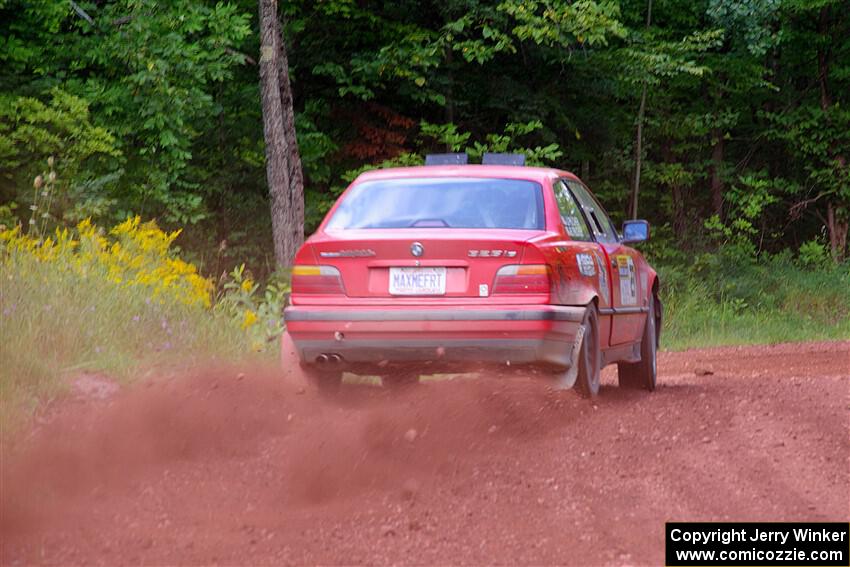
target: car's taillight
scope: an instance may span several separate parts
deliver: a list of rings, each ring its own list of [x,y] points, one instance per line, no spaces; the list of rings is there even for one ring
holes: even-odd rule
[[[540,264],[532,265],[506,265],[498,270],[493,287],[493,294],[538,293],[549,293],[550,287],[549,271],[548,266]]]
[[[344,294],[344,290],[339,270],[332,266],[304,265],[297,265],[293,267],[291,286],[293,294]]]

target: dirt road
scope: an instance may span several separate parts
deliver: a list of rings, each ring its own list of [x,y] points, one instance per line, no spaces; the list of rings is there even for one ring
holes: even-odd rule
[[[29,438],[3,450],[0,559],[3,564],[137,564],[156,565],[322,563],[656,565],[663,563],[663,529],[666,520],[843,520],[850,518],[850,342],[698,350],[660,355],[660,387],[654,394],[619,391],[613,369],[605,369],[602,394],[595,402],[580,399],[570,392],[552,392],[531,378],[457,380],[427,383],[396,395],[369,386],[346,386],[342,402],[330,404],[290,390],[269,372],[219,368],[142,384],[104,400],[64,401]]]

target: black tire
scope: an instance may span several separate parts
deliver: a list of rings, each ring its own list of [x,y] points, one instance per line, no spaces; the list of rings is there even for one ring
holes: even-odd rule
[[[334,368],[327,368],[314,365],[306,365],[302,364],[301,369],[305,376],[313,385],[320,394],[325,395],[333,395],[339,392],[342,382],[342,370]]]
[[[597,396],[600,388],[601,358],[601,353],[599,340],[598,317],[595,305],[590,305],[587,309],[582,324],[584,334],[578,356],[578,371],[574,388],[582,397],[591,398]]]
[[[635,389],[654,391],[656,386],[657,370],[657,323],[655,309],[655,296],[650,295],[649,309],[641,342],[641,361],[634,363],[618,362],[618,380],[620,388]]]

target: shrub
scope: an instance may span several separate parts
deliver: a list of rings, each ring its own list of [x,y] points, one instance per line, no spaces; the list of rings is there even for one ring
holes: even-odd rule
[[[180,232],[165,233],[153,222],[141,223],[139,216],[129,219],[111,230],[108,238],[87,219],[79,223],[73,232],[67,229],[57,229],[53,236],[42,239],[23,234],[20,226],[0,233],[0,242],[7,264],[15,264],[27,260],[33,260],[50,265],[56,270],[69,271],[81,278],[99,278],[124,288],[138,288],[152,299],[162,302],[175,301],[188,305],[200,305],[210,308],[214,286],[211,281],[199,275],[195,266],[174,256],[169,249]]]
[[[171,247],[179,232],[165,233],[152,222],[143,222],[136,216],[106,232],[84,220],[72,229],[59,229],[44,239],[24,234],[20,226],[0,232],[0,380],[2,402],[13,407],[33,407],[63,390],[62,376],[82,371],[102,371],[117,379],[139,372],[139,367],[167,362],[188,363],[201,356],[237,357],[247,351],[248,341],[245,332],[213,307],[214,284],[193,266],[176,256]]]
[[[813,239],[806,242],[800,246],[798,259],[801,264],[806,267],[817,268],[826,266],[831,262],[831,258],[827,246],[817,239]]]
[[[252,351],[262,351],[268,349],[270,345],[278,346],[276,340],[284,330],[282,312],[290,288],[288,276],[281,272],[274,274],[266,285],[264,291],[260,294],[260,285],[255,282],[245,270],[245,265],[243,264],[233,270],[225,280],[222,287],[223,291],[216,304],[216,310],[225,314],[248,335]]]

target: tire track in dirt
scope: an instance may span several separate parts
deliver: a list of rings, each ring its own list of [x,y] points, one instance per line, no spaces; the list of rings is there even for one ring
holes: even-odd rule
[[[706,349],[659,355],[660,387],[654,394],[618,390],[613,369],[606,369],[600,399],[587,402],[568,392],[550,392],[539,379],[520,377],[432,382],[392,395],[377,387],[345,386],[342,399],[330,403],[292,390],[272,370],[216,367],[138,385],[106,400],[64,403],[26,438],[3,450],[0,502],[1,562],[5,564],[226,564],[338,563],[646,565],[663,561],[663,522],[670,520],[846,520],[850,513],[850,421],[850,342]]]

